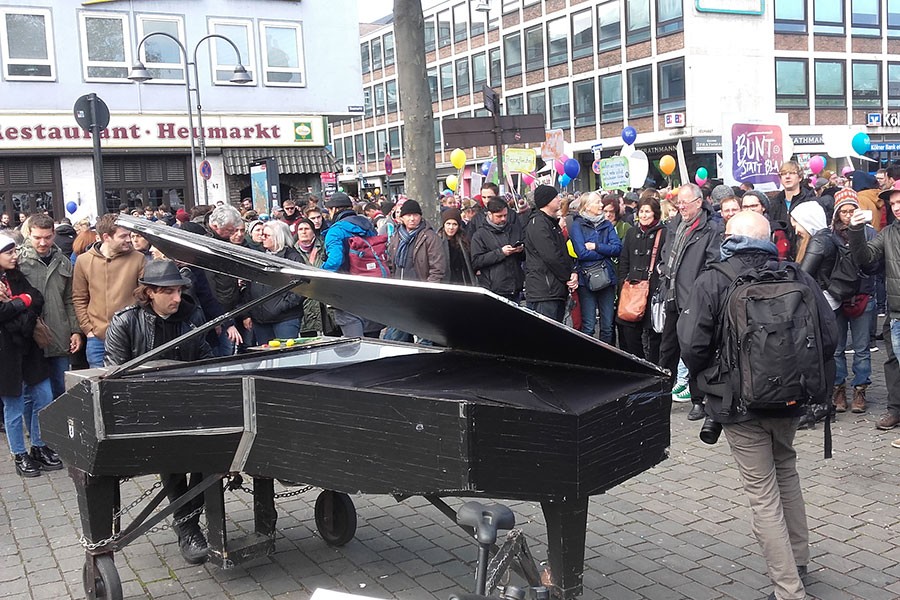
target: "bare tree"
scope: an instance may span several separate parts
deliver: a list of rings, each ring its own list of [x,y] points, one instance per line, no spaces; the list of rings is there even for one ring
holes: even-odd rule
[[[424,44],[424,23],[421,0],[394,0],[394,26],[398,71],[398,92],[405,125],[404,138],[404,165],[406,169],[406,190],[408,196],[422,203],[425,218],[437,226],[439,225],[439,208],[437,200],[437,181],[434,157],[434,143],[433,114],[431,96],[427,78]]]

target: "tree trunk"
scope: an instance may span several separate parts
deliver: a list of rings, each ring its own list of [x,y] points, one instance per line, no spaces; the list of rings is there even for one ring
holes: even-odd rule
[[[424,23],[421,0],[394,0],[394,26],[398,72],[398,92],[402,114],[405,123],[403,141],[406,182],[405,187],[407,196],[420,202],[423,209],[423,215],[436,229],[440,226],[436,170],[434,158],[434,136],[432,103],[427,77],[424,44]]]

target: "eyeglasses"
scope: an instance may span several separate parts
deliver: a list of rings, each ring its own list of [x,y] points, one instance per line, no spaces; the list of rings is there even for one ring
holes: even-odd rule
[[[702,199],[702,197],[695,197],[694,199],[686,201],[676,201],[675,206],[677,207],[684,206]]]
[[[786,171],[782,171],[779,173],[782,177],[790,175],[799,175],[799,171],[789,170],[784,170]]]

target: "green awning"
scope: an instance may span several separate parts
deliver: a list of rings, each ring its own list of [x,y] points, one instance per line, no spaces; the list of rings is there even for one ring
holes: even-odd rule
[[[300,174],[330,172],[338,172],[338,167],[334,157],[329,151],[322,147],[306,147],[302,148],[222,148],[226,174],[232,175],[249,175],[249,166],[250,162],[257,159],[274,157],[278,162],[279,172]]]

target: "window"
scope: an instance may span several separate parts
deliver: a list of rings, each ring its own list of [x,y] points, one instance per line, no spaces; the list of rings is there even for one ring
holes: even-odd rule
[[[401,142],[400,129],[397,127],[393,127],[388,130],[388,135],[389,153],[394,157],[399,157],[401,150]]]
[[[388,113],[393,113],[398,111],[399,105],[399,101],[397,93],[397,80],[390,80],[385,83],[386,109]]]
[[[371,87],[364,89],[364,118],[371,118],[373,115],[373,92]]]
[[[776,87],[776,108],[807,108],[809,104],[808,100],[807,71],[808,65],[806,59],[776,59],[775,65]]]
[[[453,8],[454,32],[454,42],[460,42],[465,41],[468,37],[468,29],[469,13],[468,0],[467,1],[454,7]]]
[[[438,90],[437,69],[436,68],[432,68],[427,70],[427,78],[428,80],[432,103],[436,103],[439,99]]]
[[[363,142],[363,134],[358,134],[354,136],[355,148],[355,154],[354,159],[356,164],[360,164],[364,162],[365,152]]]
[[[302,30],[300,24],[294,23],[261,21],[260,25],[263,37],[261,41],[263,53],[264,83],[269,86],[302,87],[306,86]]]
[[[143,43],[139,58],[147,67],[153,79],[150,81],[166,83],[184,83],[183,55],[177,44],[173,41],[163,36],[152,36]],[[162,32],[172,36],[184,43],[184,29],[182,19],[177,17],[138,15],[137,19],[139,40],[151,33]]]
[[[657,35],[660,36],[683,30],[683,0],[656,0]]]
[[[853,108],[880,108],[882,104],[881,99],[881,64],[877,62],[854,62],[852,64],[852,88]]]
[[[450,11],[443,11],[438,14],[437,18],[438,38],[438,46],[442,48],[449,46],[451,43],[451,32]]]
[[[506,110],[505,115],[521,115],[525,114],[524,99],[522,94],[515,95],[509,96],[505,99]]]
[[[652,100],[652,71],[650,66],[628,70],[628,74],[629,118],[639,117],[649,115],[653,113]]]
[[[573,14],[571,18],[572,36],[572,60],[592,55],[593,50],[593,22],[591,10],[587,10]]]
[[[375,132],[365,132],[366,152],[366,162],[375,162],[377,158],[377,150],[375,140]]]
[[[333,155],[337,160],[342,161],[343,159],[343,152],[344,142],[343,138],[336,138],[333,142]]]
[[[501,10],[504,15],[518,10],[521,0],[501,0]]]
[[[441,100],[453,99],[453,82],[454,78],[453,73],[453,63],[446,63],[439,66],[440,84],[440,96]]]
[[[456,75],[457,95],[468,95],[470,90],[469,69],[469,62],[468,58],[457,59],[455,63]]]
[[[132,45],[126,13],[89,13],[81,12],[80,17],[83,77],[88,82],[128,82],[127,77],[132,63],[131,54]]]
[[[371,69],[370,60],[370,47],[368,42],[360,44],[361,67],[362,74],[369,73]]]
[[[621,43],[621,25],[620,6],[618,0],[613,0],[599,5],[597,9],[598,13],[598,51],[610,50],[619,48]]]
[[[236,20],[210,19],[210,32],[227,37],[238,47],[241,63],[254,80],[248,84],[236,84],[231,82],[238,59],[233,47],[222,39],[214,38],[210,39],[210,59],[213,65],[214,81],[215,85],[256,85],[256,70],[255,45],[252,33],[252,25],[251,21]]]
[[[601,122],[605,123],[623,120],[623,106],[622,77],[621,73],[615,73],[600,77],[599,83],[600,87]]]
[[[434,118],[433,121],[434,145],[434,152],[440,152],[442,148],[442,134],[441,123],[439,118]]]
[[[566,129],[570,128],[570,110],[569,89],[568,85],[564,85],[550,88],[549,92],[550,96],[550,122],[551,129],[557,129],[559,128]]]
[[[807,33],[807,23],[806,0],[774,0],[775,26],[775,31],[782,33]]]
[[[816,108],[846,108],[846,100],[845,61],[815,60],[814,67],[815,102]]]
[[[626,43],[631,44],[649,40],[650,36],[650,21],[649,0],[626,0],[625,6],[626,14]]]
[[[485,29],[485,18],[486,14],[482,11],[477,11],[471,14],[470,33],[470,37],[475,37],[483,34]]]
[[[888,63],[887,69],[888,81],[888,104],[887,108],[890,110],[895,110],[900,109],[900,63]]]
[[[395,64],[395,52],[394,33],[388,33],[383,36],[382,41],[384,56],[384,65],[386,68]]]
[[[480,53],[472,56],[472,77],[473,91],[476,93],[480,92],[482,88],[487,82],[487,72],[486,57],[484,53]]]
[[[844,0],[814,0],[814,33],[821,34],[827,34],[844,35]]]
[[[378,84],[374,86],[374,92],[375,100],[374,104],[375,110],[374,114],[377,116],[381,116],[385,114],[385,92],[383,84]]]
[[[435,50],[435,24],[433,19],[426,19],[424,23],[424,33],[425,53],[430,52]]]
[[[900,0],[887,0],[887,36],[895,38],[900,36]]]
[[[378,130],[376,133],[376,161],[381,157],[388,152],[387,141],[387,130]]]
[[[881,3],[879,0],[851,0],[851,34],[863,36],[880,36],[880,27],[881,21],[880,17]]]
[[[492,48],[489,52],[490,78],[490,87],[498,87],[502,85],[501,53],[500,48]]]
[[[685,109],[685,81],[684,58],[660,63],[658,67],[658,80],[659,112],[665,112],[681,110]]]
[[[50,11],[43,9],[24,9],[5,8],[0,10],[0,39],[2,39],[2,58],[4,65],[4,72],[6,80],[20,80],[51,81],[55,80],[55,69],[52,25]]]
[[[527,100],[528,114],[537,114],[546,115],[546,94],[544,90],[538,90],[527,93]]]
[[[376,38],[371,41],[371,58],[373,71],[376,70],[381,69],[383,64],[383,58],[381,42],[381,38]]]
[[[593,79],[588,79],[574,83],[575,115],[575,127],[595,125],[596,121],[595,110],[596,110],[595,97],[595,83]]]
[[[506,77],[520,75],[522,71],[522,53],[519,33],[504,36],[504,45],[505,73]]]
[[[540,24],[525,31],[525,49],[526,71],[531,71],[543,69],[544,64],[543,41],[543,32]]]
[[[554,20],[547,23],[548,67],[567,62],[568,56],[568,43],[567,39],[569,34],[568,25],[568,21],[565,17]]]

